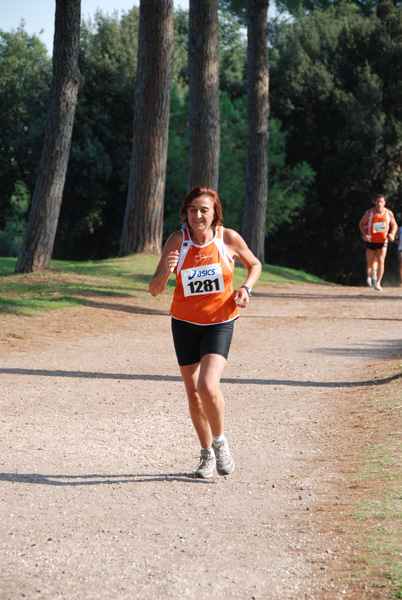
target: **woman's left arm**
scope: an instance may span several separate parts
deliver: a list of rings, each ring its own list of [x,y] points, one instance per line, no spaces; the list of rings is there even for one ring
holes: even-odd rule
[[[235,296],[236,303],[241,307],[247,306],[250,296],[246,288],[251,290],[257,281],[261,273],[262,268],[261,263],[257,257],[253,254],[242,237],[235,231],[230,229],[224,229],[224,242],[227,249],[232,258],[240,260],[247,270],[247,275],[246,279],[242,285],[246,287],[241,287],[236,291]]]

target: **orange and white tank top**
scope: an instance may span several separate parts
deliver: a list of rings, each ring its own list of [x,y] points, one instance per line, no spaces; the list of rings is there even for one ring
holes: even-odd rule
[[[234,265],[233,259],[227,254],[223,239],[223,226],[216,226],[213,240],[207,244],[200,246],[193,243],[190,236],[188,228],[182,229],[183,238],[180,250],[178,263],[175,270],[176,278],[176,286],[171,307],[171,316],[176,319],[200,325],[206,325],[222,323],[237,319],[239,315],[237,306],[234,299],[234,291],[232,282]]]
[[[388,209],[385,209],[385,212],[380,216],[373,207],[370,212],[368,223],[368,233],[371,237],[371,242],[376,243],[383,243],[386,241],[389,229],[390,217]]]

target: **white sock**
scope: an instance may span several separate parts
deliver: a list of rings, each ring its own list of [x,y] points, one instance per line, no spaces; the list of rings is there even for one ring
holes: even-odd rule
[[[213,436],[213,441],[216,442],[220,442],[224,440],[224,436],[225,437],[223,433],[222,434],[218,436],[214,436],[213,434],[212,438]]]

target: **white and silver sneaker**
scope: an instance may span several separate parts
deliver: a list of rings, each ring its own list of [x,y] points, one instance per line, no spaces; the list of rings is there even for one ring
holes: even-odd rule
[[[216,460],[214,451],[212,448],[206,449],[201,449],[200,462],[198,467],[194,472],[194,476],[197,478],[212,478],[216,469]]]
[[[217,470],[220,475],[227,475],[233,472],[235,468],[235,464],[233,459],[231,456],[228,443],[225,437],[220,441],[214,440],[212,445],[215,453],[216,459],[216,466]]]

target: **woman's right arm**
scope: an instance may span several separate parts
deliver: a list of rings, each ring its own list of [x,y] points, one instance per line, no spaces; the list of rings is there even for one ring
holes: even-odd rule
[[[164,247],[161,258],[156,270],[149,283],[149,291],[152,296],[156,296],[162,293],[166,286],[170,276],[174,271],[178,262],[180,249],[182,240],[182,235],[181,231],[177,231],[169,237]]]

